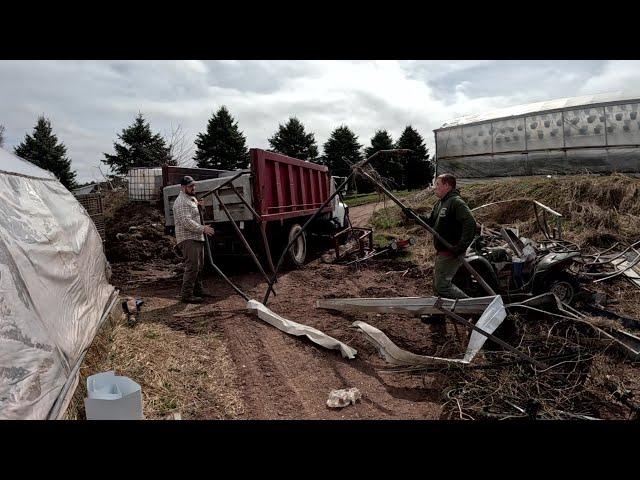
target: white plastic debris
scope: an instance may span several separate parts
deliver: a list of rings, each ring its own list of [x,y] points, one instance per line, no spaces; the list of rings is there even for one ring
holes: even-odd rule
[[[355,387],[347,389],[332,390],[329,395],[327,402],[327,406],[331,408],[341,408],[351,404],[355,404],[357,400],[361,398],[361,392]]]
[[[375,345],[382,357],[391,364],[399,366],[414,366],[439,363],[468,365],[480,350],[488,338],[474,330],[471,335],[464,358],[460,359],[420,355],[402,349],[395,344],[380,330],[362,321],[356,321],[351,325],[358,328],[365,334],[365,338]],[[485,309],[478,321],[475,325],[491,335],[506,317],[506,311],[501,297],[496,295]]]
[[[305,336],[313,342],[326,348],[339,350],[344,358],[353,359],[357,353],[357,350],[345,344],[315,328],[292,321],[278,315],[256,300],[249,300],[247,303],[247,309],[255,311],[260,319],[286,333],[295,336]]]
[[[143,420],[141,392],[141,386],[126,376],[116,376],[114,371],[108,371],[88,377],[87,382],[88,398],[85,399],[86,420]]]

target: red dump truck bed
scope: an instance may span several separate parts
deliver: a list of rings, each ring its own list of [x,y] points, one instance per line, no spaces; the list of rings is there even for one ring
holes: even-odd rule
[[[295,217],[312,215],[330,195],[330,179],[328,167],[259,149],[250,149],[251,167],[253,178],[253,199],[254,207],[265,221],[282,220]],[[331,203],[322,211],[330,211],[332,207]]]
[[[200,172],[168,167],[162,171],[169,181],[178,183],[180,175],[187,173],[194,177],[218,176],[214,178],[196,180],[196,192],[203,195],[217,188],[217,197],[210,195],[204,198],[204,222],[213,224],[216,234],[208,239],[213,247],[213,256],[247,255],[247,241],[255,253],[260,250],[272,268],[271,252],[279,254],[305,223],[332,194],[332,183],[328,167],[259,149],[250,149],[250,170],[230,172]],[[311,233],[316,238],[329,235],[340,229],[344,229],[348,223],[346,207],[333,199],[299,239],[286,253],[289,263],[299,266],[303,264],[306,257],[306,236]],[[163,188],[163,198],[165,210],[165,226],[170,232],[173,226],[172,205],[180,191],[180,185],[170,185]],[[227,209],[234,222],[228,221],[227,214],[219,201],[218,196]],[[232,185],[224,185],[229,179],[223,177],[236,177]],[[237,193],[252,207],[248,209]],[[255,219],[252,210],[259,214],[260,219]],[[240,239],[238,230],[244,239]]]

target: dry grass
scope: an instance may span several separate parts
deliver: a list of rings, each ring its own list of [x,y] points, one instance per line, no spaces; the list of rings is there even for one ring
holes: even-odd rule
[[[165,300],[146,297],[148,303],[140,322],[133,327],[128,327],[123,317],[116,325],[106,326],[96,338],[81,369],[81,384],[76,392],[69,411],[69,419],[84,419],[83,400],[86,396],[86,376],[103,371],[114,370],[117,375],[126,375],[141,385],[144,416],[148,419],[162,419],[173,413],[180,413],[183,419],[234,419],[243,413],[244,407],[237,390],[235,369],[219,334],[203,331],[196,334],[172,327],[173,318],[170,309],[160,302]],[[197,323],[196,319],[188,319],[183,321]]]
[[[529,365],[519,364],[486,370],[456,369],[447,372],[444,414],[446,418],[464,419],[521,417],[528,418],[564,419],[582,415],[600,418],[628,418],[634,410],[619,400],[622,390],[633,400],[633,393],[640,399],[640,380],[634,364],[625,359],[616,345],[605,339],[598,339],[592,328],[546,317],[532,318],[510,316],[498,335],[536,358],[572,354],[575,359],[548,363],[553,366],[547,371],[535,373]],[[640,180],[618,174],[606,176],[570,176],[551,179],[518,179],[463,185],[460,192],[471,208],[497,201],[518,198],[535,199],[557,211],[565,217],[563,224],[564,238],[585,246],[608,247],[621,240],[631,243],[640,238]],[[398,207],[377,210],[371,221],[380,236],[414,236],[417,241],[411,250],[413,261],[428,268],[433,265],[434,251],[431,236],[414,222],[405,218]],[[537,229],[533,209],[522,204],[510,203],[487,208],[477,220],[490,226],[507,223],[517,225],[523,234],[530,236]],[[621,277],[610,282],[592,285],[593,290],[607,293],[618,301],[615,311],[640,319],[640,308],[637,301],[637,288]],[[423,191],[406,198],[405,203],[421,214],[428,214],[436,200],[432,192]],[[588,319],[601,328],[622,328],[619,323],[604,319]],[[490,362],[500,361],[504,352],[484,352]]]
[[[95,368],[102,366],[106,361],[113,338],[112,333],[116,327],[120,322],[120,315],[117,304],[111,314],[105,321],[97,334],[88,350],[79,372],[79,382],[73,397],[65,414],[65,418],[71,420],[85,419],[84,400],[87,396],[87,377],[91,375],[108,369],[100,370]]]
[[[566,217],[566,230],[574,235],[574,239],[579,241],[597,230],[600,234],[607,233],[627,237],[640,235],[640,222],[637,217],[640,213],[640,180],[620,174],[605,175],[583,175],[560,177],[550,179],[544,178],[520,180],[516,179],[501,182],[473,184],[463,187],[462,194],[468,201],[471,209],[486,203],[513,198],[530,198],[535,199],[557,211]]]
[[[116,211],[125,204],[128,200],[128,193],[127,189],[123,187],[115,190],[109,190],[107,189],[103,192],[104,196],[104,200],[103,204],[104,212],[105,219],[112,219],[114,216]]]
[[[620,174],[605,175],[582,175],[553,178],[513,179],[496,182],[485,182],[465,185],[460,188],[462,196],[471,208],[497,201],[521,198],[535,199],[564,215],[563,230],[567,239],[584,245],[607,246],[618,240],[625,238],[632,241],[640,237],[640,180]],[[398,207],[393,206],[374,212],[372,223],[379,235],[400,236],[410,234],[423,239],[414,250],[417,261],[428,261],[428,251],[424,251],[424,244],[432,241],[428,234],[412,221],[405,219]],[[491,225],[510,223],[518,226],[524,234],[531,234],[537,229],[532,208],[523,203],[509,203],[480,210],[477,214],[477,221]],[[420,214],[427,215],[437,200],[431,191],[423,190],[405,198],[403,202]]]

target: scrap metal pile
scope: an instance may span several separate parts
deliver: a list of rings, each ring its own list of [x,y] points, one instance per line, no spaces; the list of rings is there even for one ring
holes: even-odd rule
[[[518,226],[502,225],[481,225],[481,230],[464,257],[466,270],[461,268],[455,283],[474,298],[454,301],[435,297],[407,298],[350,298],[319,300],[317,307],[353,314],[359,312],[402,313],[427,319],[441,315],[454,322],[455,332],[448,358],[441,356],[418,355],[398,347],[379,329],[362,321],[353,322],[353,327],[359,329],[392,367],[379,371],[387,373],[431,375],[444,371],[451,386],[445,390],[445,415],[451,418],[579,418],[584,419],[638,417],[640,405],[633,397],[633,390],[628,388],[624,357],[636,361],[640,359],[640,339],[636,334],[640,327],[638,320],[607,309],[611,299],[590,287],[623,275],[636,287],[640,287],[640,253],[636,248],[640,243],[625,244],[621,242],[605,250],[585,248],[562,238],[562,215],[535,200],[516,199],[481,206],[474,210],[508,202],[524,202],[532,206],[537,229],[527,228],[527,236],[521,235]],[[389,192],[385,191],[406,214],[435,235],[412,210],[406,207]],[[461,336],[456,325],[463,325],[473,332],[470,337]],[[556,225],[550,227],[546,218],[550,215]],[[480,351],[488,338],[492,346]],[[376,178],[364,173],[371,181]]]

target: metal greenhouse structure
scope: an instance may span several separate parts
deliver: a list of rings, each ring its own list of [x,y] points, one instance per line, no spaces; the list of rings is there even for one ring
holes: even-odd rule
[[[464,116],[447,123],[435,131],[437,173],[452,173],[461,178],[468,178],[555,174],[618,172],[640,172],[640,94],[632,95],[625,92],[617,92],[587,96],[575,97],[510,107],[488,113]]]

